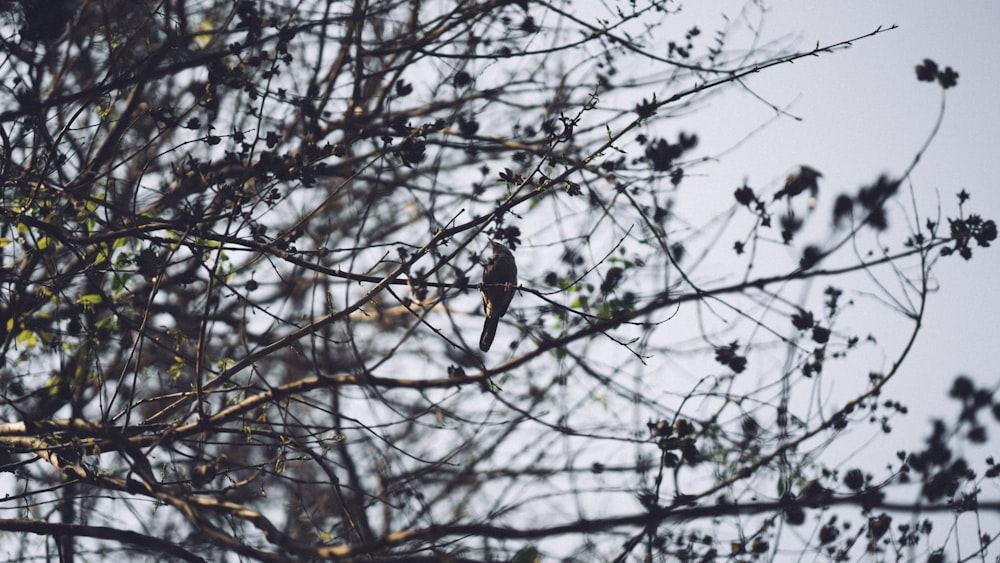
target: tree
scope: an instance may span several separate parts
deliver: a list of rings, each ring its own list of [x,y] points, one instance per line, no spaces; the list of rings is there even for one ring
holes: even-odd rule
[[[751,74],[875,39],[892,28],[801,52],[762,54],[729,44],[730,28],[675,27],[681,17],[673,2],[623,3],[595,18],[572,5],[527,2],[103,1],[42,3],[5,1],[2,136],[2,445],[4,552],[11,558],[90,558],[118,553],[155,560],[553,560],[774,558],[788,550],[815,550],[832,559],[879,551],[889,558],[945,557],[931,520],[899,525],[900,515],[998,508],[977,489],[997,468],[973,468],[953,452],[955,442],[986,440],[983,409],[1000,412],[992,393],[958,377],[953,392],[962,412],[953,424],[937,421],[926,444],[901,453],[894,467],[842,467],[828,452],[872,423],[886,432],[907,407],[883,394],[917,340],[933,266],[954,267],[996,239],[996,223],[972,212],[964,189],[942,223],[903,203],[913,165],[836,197],[829,228],[810,199],[828,178],[802,162],[780,165],[801,174],[782,185],[743,184],[709,195],[700,210],[686,207],[686,178],[710,156],[698,152],[698,133],[672,127],[677,115],[713,111],[704,101]],[[862,291],[878,291],[912,330],[888,368],[859,379],[840,376],[866,367],[861,351],[879,346],[844,320]],[[477,351],[483,317],[478,284],[493,239],[514,251],[520,284],[489,354]],[[925,59],[916,74],[945,92],[957,84],[957,72]],[[830,374],[850,387],[843,401],[815,400]],[[890,495],[909,483],[921,485],[910,502]],[[701,223],[686,218],[706,209],[719,214]],[[823,233],[822,243],[803,243],[808,229]],[[992,531],[975,549],[995,551]]]

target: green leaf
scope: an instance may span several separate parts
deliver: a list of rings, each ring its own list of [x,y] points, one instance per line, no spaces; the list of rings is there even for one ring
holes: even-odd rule
[[[100,304],[102,301],[101,295],[97,294],[88,294],[79,297],[76,302],[77,304],[82,305],[87,309],[89,309],[96,305]]]
[[[19,345],[24,345],[30,348],[35,347],[38,343],[39,340],[37,334],[33,331],[25,329],[20,332],[16,338],[16,343]]]
[[[125,288],[127,282],[132,276],[126,276],[119,273],[115,273],[112,280],[112,292],[116,293]]]
[[[168,372],[172,379],[176,380],[180,378],[184,373],[186,371],[187,365],[183,358],[179,356],[174,356],[174,363],[168,368]]]

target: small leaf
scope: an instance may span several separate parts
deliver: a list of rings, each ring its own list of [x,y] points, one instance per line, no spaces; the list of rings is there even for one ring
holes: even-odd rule
[[[76,302],[77,304],[82,305],[86,308],[90,308],[101,303],[102,299],[101,295],[97,294],[88,294],[79,297]]]
[[[38,343],[38,338],[37,334],[33,331],[27,329],[20,332],[16,338],[16,343],[19,345],[24,345],[30,348],[35,347]]]

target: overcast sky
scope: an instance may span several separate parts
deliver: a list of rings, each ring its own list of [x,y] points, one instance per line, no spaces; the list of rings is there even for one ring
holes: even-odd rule
[[[753,77],[747,82],[756,94],[802,118],[778,120],[709,171],[712,186],[735,187],[748,175],[752,186],[777,181],[798,163],[810,164],[823,172],[821,204],[831,205],[836,194],[873,182],[881,172],[898,175],[908,166],[934,126],[941,98],[938,86],[916,81],[914,66],[927,57],[960,73],[958,87],[948,91],[943,127],[911,177],[923,214],[936,214],[939,200],[943,216],[956,213],[956,192],[964,188],[973,195],[965,210],[1000,220],[1000,62],[995,30],[1000,21],[1000,2],[953,3],[905,0],[881,1],[771,0],[761,33],[764,40],[796,39],[801,49],[830,44],[898,24],[899,29],[858,42],[848,50],[779,67]],[[954,375],[964,372],[994,389],[1000,382],[992,353],[1000,347],[1000,302],[996,289],[1000,283],[1000,248],[976,249],[973,260],[967,263],[956,256],[939,262],[934,272],[941,290],[931,298],[922,334],[901,375],[890,387],[890,395],[903,397],[915,412],[910,417],[922,436],[927,433],[926,417],[946,414],[937,407],[945,403],[952,414],[954,402],[943,399]],[[748,94],[731,93],[737,105],[716,104],[724,114],[699,132],[706,144],[726,135],[737,122],[748,132],[771,118],[775,113]],[[885,317],[874,307],[868,324],[878,325]],[[735,116],[731,107],[741,108]]]
[[[792,124],[804,158],[814,153],[829,161],[829,175],[850,184],[866,182],[882,167],[904,168],[929,132],[940,101],[936,87],[915,81],[913,67],[925,56],[960,72],[958,87],[948,91],[946,115],[942,129],[913,175],[914,186],[922,201],[925,212],[931,212],[939,194],[944,211],[953,213],[956,192],[964,187],[972,194],[969,209],[1000,220],[1000,51],[996,47],[996,27],[1000,22],[1000,2],[858,1],[774,2],[772,32],[801,27],[803,42],[822,44],[868,31],[880,25],[898,24],[899,29],[880,37],[859,43],[854,49],[812,64],[795,65],[788,74],[801,73],[802,79],[784,87],[791,93],[800,88],[803,97],[798,109],[807,120],[797,127]],[[935,272],[942,288],[930,303],[926,326],[911,361],[908,377],[921,376],[919,385],[908,385],[914,401],[939,401],[955,374],[963,371],[994,388],[1000,382],[993,353],[1000,345],[997,323],[1000,318],[1000,254],[995,248],[979,250],[968,264],[954,258],[940,262]]]
[[[704,167],[703,188],[725,198],[746,177],[752,186],[778,187],[784,176],[799,164],[809,164],[824,173],[819,209],[828,211],[837,193],[869,184],[882,173],[898,176],[907,168],[933,128],[941,101],[941,90],[934,84],[917,82],[913,67],[927,57],[960,73],[957,87],[948,91],[942,128],[910,178],[923,218],[941,211],[942,217],[956,215],[958,190],[965,189],[972,195],[965,211],[1000,221],[1000,53],[996,39],[1000,16],[1000,1],[938,2],[907,0],[769,0],[761,32],[762,43],[795,40],[799,50],[835,43],[897,24],[898,29],[860,42],[837,54],[809,58],[755,75],[746,82],[755,94],[803,119],[778,119],[713,166]],[[961,372],[996,392],[1000,382],[995,355],[1000,349],[1000,248],[976,249],[969,263],[956,256],[940,260],[933,272],[940,289],[931,297],[917,345],[883,395],[906,403],[911,414],[893,422],[895,433],[866,444],[839,442],[837,448],[861,446],[845,464],[859,463],[877,471],[883,463],[896,462],[893,453],[898,449],[915,450],[930,431],[929,419],[936,416],[952,422],[959,408],[946,394],[954,377]],[[746,92],[732,91],[692,121],[705,146],[728,147],[730,142],[772,120],[775,112]],[[882,329],[888,364],[899,350],[887,342],[898,325],[900,338],[907,325],[872,302],[856,309],[854,327]],[[991,420],[988,445],[961,450],[980,472],[983,458],[1000,450],[1000,428]],[[686,6],[700,14],[721,14],[721,2]],[[897,224],[886,242],[897,248],[906,232]],[[840,378],[859,376],[841,371],[823,375],[832,389]],[[984,494],[995,499],[999,491],[995,483],[984,483]],[[859,390],[856,379],[842,389],[852,396]],[[745,2],[729,2],[728,17]],[[844,451],[828,452],[834,460]]]

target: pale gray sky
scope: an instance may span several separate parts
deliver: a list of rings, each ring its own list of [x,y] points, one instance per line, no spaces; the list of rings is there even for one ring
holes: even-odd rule
[[[721,0],[686,4],[646,47],[659,54],[668,39],[679,39],[691,24],[702,29],[702,48],[727,21],[735,33],[728,38],[727,54],[738,48],[756,52],[756,61],[767,55],[833,44],[896,25],[897,29],[855,42],[852,47],[774,67],[744,79],[752,93],[734,86],[688,116],[655,123],[643,132],[673,139],[683,129],[699,135],[698,155],[720,156],[719,161],[693,166],[678,195],[677,207],[697,226],[733,204],[733,192],[744,180],[765,196],[777,191],[786,175],[804,163],[822,171],[819,205],[807,232],[828,233],[830,209],[839,192],[854,193],[883,174],[898,178],[907,169],[935,126],[943,93],[936,83],[917,82],[914,68],[927,57],[960,73],[957,87],[947,91],[943,125],[895,202],[909,209],[911,187],[923,224],[928,218],[942,221],[957,215],[957,192],[965,188],[972,196],[964,211],[1000,220],[1000,102],[1000,62],[995,37],[1000,18],[1000,2],[960,2],[840,0]],[[995,289],[1000,283],[1000,248],[975,249],[971,262],[955,256],[939,260],[933,272],[938,289],[930,298],[921,333],[900,374],[892,381],[885,394],[910,406],[906,440],[893,433],[895,447],[916,448],[929,431],[929,417],[955,418],[957,403],[945,397],[955,375],[965,373],[992,390],[1000,385],[991,352],[1000,346],[1000,336],[994,327],[1000,319],[1000,302]],[[912,325],[871,297],[850,311],[849,324],[858,331],[872,329],[883,348],[858,355],[856,366],[830,365],[830,378],[822,383],[840,403],[857,395],[869,371],[888,371]],[[878,240],[868,236],[866,243],[899,250],[909,234],[898,213],[890,231]],[[679,84],[665,79],[656,96],[661,99],[695,85],[690,78]],[[601,98],[601,102],[623,108],[640,100],[615,100],[617,92]],[[898,288],[893,272],[879,271],[879,282]],[[724,273],[732,254],[713,252],[720,260],[714,267]],[[665,73],[664,65],[639,62],[650,67],[632,72]],[[802,119],[777,118],[770,103]],[[793,264],[806,240],[783,256]],[[811,292],[819,295],[826,282],[817,282]],[[627,95],[648,96],[640,88]],[[725,237],[721,244],[730,247],[733,239]],[[993,451],[1000,438],[993,435]],[[882,449],[890,457],[895,449]]]
[[[707,171],[710,188],[727,194],[747,176],[755,187],[778,181],[799,163],[810,164],[824,173],[819,207],[825,213],[836,194],[873,182],[882,172],[898,176],[910,163],[934,126],[941,98],[937,84],[917,82],[913,66],[928,57],[959,72],[958,86],[948,91],[943,127],[910,179],[924,217],[935,215],[940,200],[942,217],[956,215],[956,192],[964,188],[973,195],[965,210],[1000,220],[1000,101],[1000,61],[995,39],[1000,16],[1000,3],[987,1],[951,3],[903,0],[873,2],[858,0],[776,0],[765,3],[769,8],[760,31],[763,41],[796,39],[801,50],[834,43],[896,24],[900,29],[859,41],[850,49],[777,67],[750,78],[746,83],[757,94],[803,120],[779,119]],[[1000,248],[977,249],[969,263],[956,256],[940,261],[934,271],[941,290],[931,298],[922,334],[902,376],[889,387],[916,411],[909,417],[921,435],[926,433],[925,417],[941,414],[939,405],[954,403],[943,398],[955,374],[966,373],[990,388],[1000,385],[992,353],[1000,346],[1000,336],[995,328],[1000,317],[1000,302],[996,289],[1000,283]],[[707,121],[703,112],[692,121],[705,144],[721,147],[770,120],[775,112],[748,94],[733,91],[713,106],[715,116]],[[897,247],[905,233],[896,224],[886,243]],[[884,312],[873,306],[867,324],[882,324]]]
[[[803,60],[755,75],[746,82],[756,94],[802,118],[801,123],[788,118],[775,121],[713,167],[706,167],[705,188],[725,198],[747,176],[752,186],[774,185],[798,164],[810,164],[824,173],[819,209],[826,215],[838,191],[852,191],[875,180],[881,172],[897,176],[907,168],[933,128],[941,100],[940,87],[916,81],[914,66],[927,57],[960,73],[957,87],[947,91],[943,126],[910,178],[923,219],[937,215],[940,201],[941,222],[957,213],[956,192],[964,188],[973,196],[964,209],[1000,221],[1000,50],[996,46],[996,29],[1000,21],[1000,2],[976,1],[962,2],[834,0],[770,0],[761,33],[763,41],[796,38],[800,50],[830,44],[896,24],[897,30],[861,41],[840,53]],[[918,342],[882,398],[899,399],[910,408],[909,416],[892,421],[895,431],[889,436],[853,434],[861,440],[842,441],[829,453],[832,461],[847,455],[846,466],[865,466],[878,473],[887,462],[899,465],[893,453],[900,449],[915,450],[930,431],[929,419],[936,416],[953,422],[958,408],[946,395],[954,377],[961,372],[994,391],[1000,384],[995,355],[1000,349],[1000,248],[976,249],[969,263],[956,256],[940,260],[933,271],[940,290],[931,296]],[[705,143],[717,142],[719,147],[769,121],[775,112],[750,95],[733,91],[712,107],[724,113],[706,121],[707,111],[692,122]],[[854,326],[879,329],[887,364],[895,358],[891,340],[910,328],[873,300],[854,310]],[[833,362],[825,383],[829,396],[839,396],[834,388],[841,386],[846,398],[857,393],[863,373],[836,372]],[[1000,451],[996,421],[989,421],[990,443],[961,450],[980,471],[983,459]],[[906,233],[898,223],[883,241],[896,249]],[[1000,496],[1000,486],[987,482],[982,493],[989,498]],[[962,534],[976,530],[964,519],[957,525]],[[871,370],[879,368],[878,355],[867,355]]]
[[[939,134],[911,177],[924,213],[933,213],[938,197],[944,213],[954,214],[957,191],[965,187],[973,196],[966,209],[994,219],[1000,218],[1000,106],[997,93],[1000,86],[1000,52],[996,47],[996,27],[1000,22],[1000,2],[860,1],[812,1],[776,0],[764,30],[776,36],[799,30],[803,45],[826,44],[896,23],[900,29],[860,42],[847,52],[781,68],[781,72],[762,77],[753,84],[782,101],[801,97],[792,110],[805,119],[801,124],[786,120],[766,133],[774,137],[774,146],[788,146],[798,160],[817,163],[831,184],[840,183],[847,189],[872,181],[879,172],[898,172],[906,168],[932,127],[941,95],[935,85],[916,82],[913,66],[926,57],[960,72],[958,87],[947,91],[947,111]],[[1000,345],[997,323],[1000,318],[1000,254],[994,248],[977,250],[969,263],[955,257],[940,262],[935,271],[941,290],[931,301],[918,348],[909,359],[908,377],[892,387],[925,407],[931,416],[957,372],[965,372],[992,388],[1000,384],[993,353]],[[750,151],[767,150],[769,143],[754,143]]]

